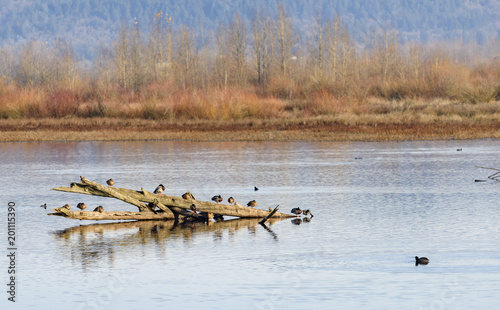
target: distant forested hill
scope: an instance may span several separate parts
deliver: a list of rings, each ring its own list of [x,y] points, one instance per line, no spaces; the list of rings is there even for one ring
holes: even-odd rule
[[[123,22],[130,23],[137,21],[146,32],[156,13],[160,11],[172,17],[173,25],[186,25],[196,32],[215,30],[220,23],[232,18],[237,12],[246,20],[250,20],[255,9],[267,8],[269,14],[274,14],[277,1],[246,0],[91,0],[0,0],[0,46],[15,46],[31,40],[50,41],[60,38],[70,43],[78,54],[91,58],[100,43],[107,44],[114,39]],[[405,1],[385,0],[289,0],[282,2],[292,18],[294,27],[301,33],[311,30],[310,24],[321,13],[322,19],[333,18],[337,13],[359,40],[374,28],[384,26],[389,26],[398,30],[401,39],[405,41],[433,41],[455,39],[476,40],[479,44],[490,38],[500,36],[500,0],[411,0]]]

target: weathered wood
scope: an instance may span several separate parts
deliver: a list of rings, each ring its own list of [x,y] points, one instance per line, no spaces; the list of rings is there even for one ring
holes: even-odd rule
[[[475,167],[479,168],[493,170],[498,172],[496,172],[488,176],[488,178],[496,181],[500,181],[497,179],[500,178],[500,169],[488,167],[476,166]],[[478,181],[477,179],[476,182]]]
[[[114,190],[113,188],[104,186],[96,182],[91,181],[82,176],[80,177],[82,182],[82,183],[86,184],[98,191],[106,194],[111,197],[124,201],[133,205],[137,206],[141,212],[147,211],[151,211],[153,210],[149,209],[147,205],[136,199],[132,197],[123,194],[119,192]]]
[[[259,220],[259,224],[263,224],[277,212],[279,208],[279,205],[277,205],[271,212],[260,221]]]
[[[173,214],[172,210],[171,210],[156,199],[153,202],[153,204],[159,208],[161,210],[167,214],[168,214],[173,217],[175,217],[174,212]],[[144,190],[143,188],[143,192],[145,192]]]
[[[242,206],[238,204],[232,205],[218,204],[206,201],[193,200],[164,194],[160,195],[139,191],[122,188],[117,188],[113,187],[112,190],[104,191],[98,190],[87,183],[71,183],[71,187],[61,187],[53,188],[53,190],[75,193],[108,197],[116,197],[116,194],[120,194],[144,203],[154,203],[155,199],[167,207],[174,212],[182,213],[181,209],[189,209],[190,205],[194,203],[198,211],[205,212],[210,212],[214,214],[219,214],[227,216],[232,216],[244,218],[262,218],[268,215],[270,211]],[[295,215],[287,214],[276,212],[274,217],[285,218],[295,217]],[[105,189],[109,189],[107,186]]]
[[[175,219],[173,212],[167,213],[162,211],[158,211],[157,214],[150,212],[140,212],[118,211],[106,211],[102,212],[86,211],[71,211],[64,208],[52,209],[57,213],[48,213],[48,215],[61,216],[68,218],[74,219],[85,220],[168,220]]]

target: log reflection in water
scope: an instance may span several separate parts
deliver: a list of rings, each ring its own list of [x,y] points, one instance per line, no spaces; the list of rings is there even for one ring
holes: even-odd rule
[[[260,219],[255,218],[235,219],[216,222],[204,222],[180,223],[173,221],[138,221],[114,223],[103,223],[77,226],[52,232],[61,243],[65,253],[69,249],[72,262],[81,264],[84,270],[107,258],[108,264],[112,266],[117,252],[128,252],[139,245],[156,244],[161,253],[163,253],[167,242],[180,239],[186,243],[191,243],[197,235],[213,234],[214,240],[221,241],[226,231],[230,237],[237,231],[243,229],[249,230],[251,235],[255,235],[257,226],[262,226],[277,240],[277,235],[267,225],[258,225]],[[284,219],[272,218],[265,222],[271,225]]]

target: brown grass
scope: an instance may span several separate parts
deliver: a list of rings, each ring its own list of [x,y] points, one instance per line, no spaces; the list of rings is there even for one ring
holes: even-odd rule
[[[201,141],[224,140],[239,141],[243,140],[262,141],[270,140],[283,141],[307,140],[312,141],[343,141],[347,140],[368,141],[395,140],[500,138],[500,102],[477,104],[455,102],[439,100],[428,101],[416,100],[388,101],[372,98],[365,104],[363,113],[355,114],[340,103],[334,103],[335,113],[326,114],[323,111],[317,115],[304,116],[300,113],[289,112],[289,116],[267,118],[260,115],[256,118],[199,118],[191,117],[157,119],[131,118],[81,118],[77,117],[63,118],[0,119],[0,142],[15,141],[39,141],[122,140],[190,140]],[[213,115],[224,115],[218,111]],[[319,100],[328,100],[320,96]]]

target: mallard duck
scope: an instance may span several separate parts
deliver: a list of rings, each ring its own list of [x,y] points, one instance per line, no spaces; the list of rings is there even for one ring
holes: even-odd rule
[[[110,179],[106,181],[107,185],[110,186],[110,187],[114,185],[114,180],[112,179]]]
[[[102,206],[99,206],[97,207],[92,211],[97,212],[101,213],[105,211],[104,210]]]
[[[247,203],[248,208],[249,207],[254,207],[258,205],[258,203],[254,200],[250,201]]]
[[[217,195],[212,197],[212,201],[216,202],[218,204],[223,201],[223,197],[222,199],[221,195]]]
[[[160,184],[159,184],[156,189],[155,189],[153,193],[156,194],[161,194],[163,193],[165,189],[164,185]]]
[[[291,209],[291,213],[295,214],[296,216],[300,216],[298,215],[302,214],[302,210],[301,209],[297,207],[298,208],[293,208]]]
[[[70,206],[67,204],[66,204],[61,208],[64,208],[68,210],[70,210]]]
[[[228,203],[233,204],[234,202],[235,201],[233,197],[229,197],[228,199]]]
[[[196,207],[195,204],[193,204],[190,206],[190,210],[194,213],[196,213],[197,209],[196,211]]]
[[[313,215],[310,211],[309,209],[304,209],[306,210],[302,210],[302,214],[308,216],[306,215],[311,215],[309,216],[313,217]]]
[[[415,256],[415,265],[418,266],[419,264],[423,265],[427,265],[429,263],[429,259],[425,257],[421,257]]]
[[[44,205],[40,205],[40,207],[44,208],[45,210],[47,207],[46,203],[42,204]]]
[[[80,210],[84,210],[86,207],[85,203],[82,202],[77,204],[77,208],[82,209]]]

